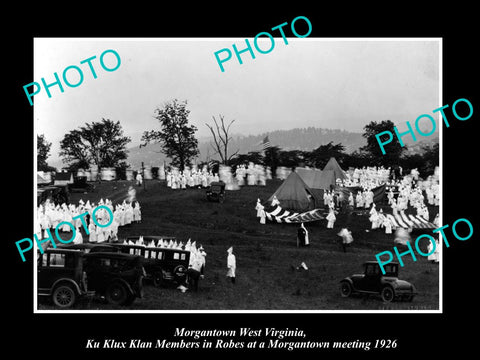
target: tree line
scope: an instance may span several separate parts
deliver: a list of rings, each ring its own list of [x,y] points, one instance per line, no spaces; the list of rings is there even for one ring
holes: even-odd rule
[[[386,155],[382,154],[375,137],[376,134],[387,130],[393,133],[394,123],[388,119],[378,122],[373,121],[365,126],[362,136],[368,141],[366,145],[351,153],[346,153],[344,145],[331,141],[310,151],[300,150],[285,150],[276,145],[266,147],[261,151],[252,151],[242,154],[228,146],[231,144],[231,127],[235,120],[226,120],[222,114],[217,118],[213,117],[213,124],[205,123],[212,135],[213,156],[220,159],[215,162],[234,167],[251,162],[268,166],[274,171],[280,166],[291,168],[299,166],[308,166],[322,169],[331,157],[335,157],[342,168],[346,169],[350,167],[359,168],[366,166],[379,166],[408,169],[417,168],[422,176],[430,175],[439,163],[439,144],[424,145],[420,154],[408,154],[406,145],[402,148],[396,137],[394,143],[389,144],[389,150]],[[120,122],[106,119],[96,122],[88,123],[65,134],[60,143],[60,155],[68,170],[74,172],[80,168],[89,168],[92,163],[100,168],[111,167],[126,169],[128,154],[127,145],[131,142],[131,138],[124,135]],[[199,156],[198,141],[195,135],[197,127],[189,123],[190,112],[187,108],[187,102],[174,99],[155,109],[154,118],[158,121],[159,129],[143,131],[141,147],[151,143],[159,143],[165,155],[171,159],[171,165],[181,169],[191,164]],[[55,170],[47,162],[51,145],[43,135],[37,135],[37,169],[45,171]],[[212,159],[206,159],[205,163],[212,163]]]

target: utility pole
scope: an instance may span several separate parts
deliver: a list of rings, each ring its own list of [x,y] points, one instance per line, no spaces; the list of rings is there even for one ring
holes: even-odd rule
[[[141,164],[142,170],[142,179],[144,191],[146,191],[145,179],[144,170],[145,170],[144,166],[144,162],[142,160]]]

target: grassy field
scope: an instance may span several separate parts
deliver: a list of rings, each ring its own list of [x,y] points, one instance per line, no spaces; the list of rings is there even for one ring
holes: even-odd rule
[[[393,235],[386,235],[383,230],[364,231],[371,228],[367,214],[338,215],[334,229],[326,229],[326,220],[305,224],[310,233],[310,247],[296,248],[296,231],[298,225],[270,223],[263,225],[259,223],[254,209],[257,199],[266,200],[282,182],[276,180],[268,181],[266,187],[244,187],[238,191],[228,191],[224,204],[207,202],[204,189],[170,190],[163,182],[152,180],[146,182],[146,190],[137,186],[137,198],[142,208],[142,222],[119,228],[119,238],[134,235],[164,235],[175,236],[184,242],[189,238],[204,247],[207,253],[205,278],[200,281],[199,291],[182,293],[174,288],[156,288],[147,284],[144,298],[138,299],[129,307],[116,307],[97,301],[84,301],[77,304],[75,309],[82,310],[265,310],[434,310],[439,308],[439,265],[429,263],[426,258],[418,256],[416,263],[409,257],[405,257],[405,266],[400,269],[398,277],[413,283],[419,293],[411,303],[396,302],[386,305],[377,297],[361,297],[341,298],[339,290],[339,281],[344,277],[361,271],[361,264],[368,260],[375,260],[375,253],[386,250],[392,251]],[[71,197],[71,203],[77,203],[79,199],[97,202],[102,198],[110,198],[115,203],[124,200],[130,181],[97,183],[95,192],[86,194],[74,193]],[[237,280],[235,286],[225,278],[227,248],[233,246],[237,262]],[[346,254],[342,251],[337,234],[341,227],[346,227],[353,232],[354,242]],[[47,302],[41,301],[38,309],[55,309]],[[302,261],[309,267],[307,271],[296,270]],[[430,212],[431,219],[437,210],[432,208]],[[421,233],[413,232],[413,238]]]

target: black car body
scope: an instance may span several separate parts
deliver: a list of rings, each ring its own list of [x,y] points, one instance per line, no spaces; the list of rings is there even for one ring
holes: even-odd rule
[[[50,296],[53,302],[57,307],[64,308],[68,308],[74,305],[78,297],[86,295],[94,295],[87,291],[87,285],[86,274],[84,270],[83,257],[83,252],[78,250],[56,249],[48,248],[42,253],[38,252],[37,277],[37,292],[39,296]]]
[[[89,290],[94,290],[97,295],[104,296],[109,303],[120,305],[130,305],[137,297],[141,298],[143,295],[143,283],[144,271],[142,265],[141,257],[115,252],[91,252],[84,255],[84,268],[87,275]]]
[[[412,301],[414,297],[417,293],[414,285],[404,280],[398,279],[398,270],[399,264],[395,262],[384,265],[385,274],[382,274],[379,264],[375,261],[369,261],[364,263],[364,274],[355,274],[345,278],[341,281],[340,288],[342,297],[347,297],[354,293],[367,294],[379,294],[384,302],[390,302],[399,299],[407,301]]]
[[[153,281],[155,286],[162,286],[169,283],[182,284],[185,282],[190,259],[190,252],[185,250],[169,248],[152,247],[141,245],[137,245],[114,243],[109,243],[118,249],[121,253],[140,256],[142,259],[142,264],[145,270],[146,278]]]
[[[217,182],[211,182],[209,187],[208,187],[206,191],[206,195],[208,200],[211,201],[223,202],[225,198],[225,185],[226,185],[223,181],[219,181]]]
[[[94,190],[95,186],[92,184],[87,182],[87,177],[85,176],[76,176],[73,183],[68,185],[69,190],[71,193],[78,192],[90,192]]]

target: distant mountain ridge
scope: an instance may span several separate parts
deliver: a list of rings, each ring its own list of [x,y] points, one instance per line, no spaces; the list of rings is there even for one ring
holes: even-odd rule
[[[231,134],[232,139],[229,144],[229,154],[239,150],[239,154],[243,154],[253,151],[262,151],[262,140],[267,136],[272,146],[277,146],[284,150],[302,150],[309,151],[314,149],[331,141],[335,144],[342,143],[345,147],[345,152],[352,152],[367,143],[361,133],[349,132],[344,130],[309,127],[307,128],[298,128],[287,130],[277,130],[263,133],[256,135],[249,135]],[[127,161],[134,167],[139,166],[143,160],[145,165],[158,166],[168,160],[162,152],[160,144],[150,144],[141,148],[137,146],[130,148]],[[196,161],[204,161],[208,159],[218,159],[218,156],[214,156],[214,151],[211,145],[212,137],[199,138],[199,148],[200,154]]]
[[[245,154],[251,151],[262,151],[262,140],[267,136],[272,146],[277,146],[284,150],[299,150],[310,151],[322,145],[328,144],[331,140],[334,144],[340,143],[345,146],[345,152],[350,153],[358,149],[366,144],[366,139],[359,133],[336,129],[328,129],[312,127],[305,128],[296,128],[288,130],[277,130],[263,133],[256,135],[246,135],[232,134],[232,139],[229,145],[229,154],[233,153],[238,149],[240,154]],[[133,167],[140,167],[142,160],[145,165],[158,166],[164,162],[169,162],[169,159],[162,153],[160,144],[150,144],[141,148],[136,146],[129,149],[127,162]],[[204,137],[199,139],[199,146],[200,154],[196,161],[200,162],[209,159],[218,159],[218,156],[214,156],[214,151],[210,143],[213,139]],[[435,134],[430,137],[413,142],[410,138],[402,138],[408,147],[412,145],[414,151],[420,151],[420,144],[438,141],[438,134]]]

